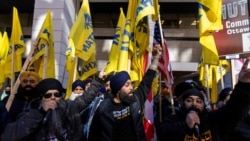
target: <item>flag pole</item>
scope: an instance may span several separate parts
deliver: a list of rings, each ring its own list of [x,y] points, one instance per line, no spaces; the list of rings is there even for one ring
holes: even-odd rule
[[[208,84],[209,78],[209,68],[208,64],[205,64],[205,80],[207,93],[207,97],[209,104],[211,99],[210,98],[210,92]]]
[[[162,122],[162,98],[161,94],[162,90],[161,81],[161,75],[159,75],[159,121]]]
[[[44,56],[44,60],[43,64],[44,62],[43,73],[43,79],[47,78],[46,77],[47,61],[48,61],[48,45],[46,42],[45,47],[45,52]]]
[[[219,62],[219,69],[221,81],[221,88],[224,89],[225,85],[224,84],[224,80],[222,72],[223,67],[222,69],[223,65],[222,67],[220,60]]]
[[[12,43],[11,47],[12,45],[12,54],[11,52],[12,57],[11,68],[11,88],[13,88],[15,81],[15,77],[14,72],[15,74],[14,68],[15,70],[14,66],[15,56],[15,48],[13,42]]]
[[[26,59],[21,71],[20,72],[20,73],[16,81],[14,86],[10,88],[13,88],[11,89],[11,93],[6,104],[6,108],[9,112],[10,107],[12,104],[15,94],[16,93],[18,88],[20,84],[20,74],[22,74],[22,72],[26,71],[27,68],[32,60],[33,56],[33,54],[38,43],[40,39],[38,38],[37,38],[31,49],[31,50],[27,58]]]
[[[172,88],[172,84],[169,82],[171,82],[170,77],[168,72],[166,73],[167,79],[168,82],[167,82],[169,90],[171,102],[172,114],[175,114],[174,102],[173,97]],[[158,21],[160,33],[161,39],[161,43],[163,51],[164,53],[165,51],[165,46],[163,37],[162,30],[161,21],[160,14],[158,14]],[[165,57],[163,57],[163,58],[166,63]],[[165,69],[168,71],[168,68]],[[165,54],[166,53],[162,54],[165,55]],[[168,66],[169,65],[165,66],[168,67]]]

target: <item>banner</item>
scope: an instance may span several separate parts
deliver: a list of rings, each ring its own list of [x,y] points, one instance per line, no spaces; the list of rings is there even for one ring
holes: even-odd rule
[[[223,0],[222,7],[222,18],[223,30],[219,30],[219,31],[214,33],[214,37],[219,56],[225,56],[231,54],[233,54],[246,53],[250,51],[250,37],[249,22],[248,1],[249,0]]]

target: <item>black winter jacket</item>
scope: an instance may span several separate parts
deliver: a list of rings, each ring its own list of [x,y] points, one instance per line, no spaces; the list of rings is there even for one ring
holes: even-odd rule
[[[45,137],[49,135],[46,132],[46,128],[44,123],[43,125],[43,121],[46,115],[42,110],[36,109],[38,108],[34,109],[31,108],[26,112],[15,122],[8,124],[1,137],[3,141],[42,141],[44,136]],[[55,110],[60,110],[62,111],[61,115],[66,117],[60,119],[64,119],[64,121],[58,121],[58,124],[62,124],[66,125],[65,130],[66,130],[69,141],[80,141],[82,138],[82,125],[79,113],[90,104],[93,99],[95,98],[99,91],[100,86],[101,88],[101,83],[97,82],[98,81],[93,80],[91,84],[91,87],[86,91],[84,95],[80,96],[73,101],[69,100],[65,101],[64,100],[60,101],[57,109]]]
[[[114,133],[115,122],[115,118],[114,118],[112,109],[113,103],[112,99],[104,99],[96,111],[93,118],[89,133],[89,140],[92,141],[112,141],[114,137],[113,133]],[[149,69],[148,70],[143,78],[143,79],[136,90],[134,92],[134,96],[135,94],[136,101],[131,104],[130,103],[130,108],[131,114],[135,129],[137,140],[138,141],[145,141],[146,139],[143,125],[142,124],[143,110],[144,104],[147,98],[150,89],[152,84],[153,79],[156,75],[156,71]]]
[[[227,104],[223,107],[215,111],[207,112],[203,113],[201,117],[200,116],[201,123],[199,126],[201,140],[218,141],[229,141],[229,136],[233,131],[236,126],[237,122],[241,120],[247,113],[250,105],[250,84],[246,83],[239,82],[234,89],[230,99]],[[168,118],[161,123],[159,131],[161,141],[165,140],[178,141],[187,141],[193,138],[195,134],[195,129],[190,129],[185,122],[186,114],[180,112],[175,115],[169,115]]]

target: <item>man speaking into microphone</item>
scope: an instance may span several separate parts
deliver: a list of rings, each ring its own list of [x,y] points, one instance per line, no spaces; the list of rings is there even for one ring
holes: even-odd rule
[[[229,135],[232,134],[233,130],[239,121],[246,115],[249,110],[250,104],[250,70],[247,66],[250,59],[248,58],[245,62],[239,75],[239,80],[233,91],[230,99],[224,107],[219,109],[215,111],[207,111],[205,107],[206,107],[202,93],[198,90],[196,86],[186,87],[184,92],[179,95],[181,106],[181,110],[172,115],[167,116],[165,120],[160,124],[159,133],[159,139],[162,141],[166,140],[173,141],[230,141]]]

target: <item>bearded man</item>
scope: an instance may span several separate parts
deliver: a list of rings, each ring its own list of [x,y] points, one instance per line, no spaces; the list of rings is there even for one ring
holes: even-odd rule
[[[167,140],[174,141],[230,141],[230,135],[232,135],[235,128],[239,121],[241,121],[245,116],[249,110],[250,104],[250,93],[249,95],[250,87],[250,68],[247,67],[250,61],[250,58],[247,58],[239,74],[239,80],[232,93],[230,99],[225,106],[214,111],[207,111],[205,102],[204,97],[200,90],[194,87],[188,88],[182,93],[180,95],[181,110],[175,114],[167,116],[165,120],[160,124],[159,131],[159,137],[161,141]],[[239,139],[234,139],[237,140],[243,140]]]
[[[134,90],[132,82],[129,75],[127,71],[122,71],[117,73],[111,78],[110,83],[111,92],[114,97],[105,99],[101,102],[94,115],[89,131],[88,140],[95,141],[99,141],[103,140],[108,141],[138,141],[147,140],[144,132],[144,128],[142,124],[143,108],[145,102],[149,93],[154,77],[156,76],[158,63],[162,48],[158,45],[156,45],[153,51],[153,55],[155,55],[152,60],[152,62],[137,89]]]
[[[36,92],[36,87],[39,82],[40,82],[40,78],[38,74],[36,72],[30,71],[26,71],[22,73],[21,73],[19,78],[20,82],[20,85],[16,93],[9,111],[9,114],[11,122],[16,121],[16,120],[21,112],[22,112],[29,107],[29,103],[34,99],[39,97],[39,96]]]

